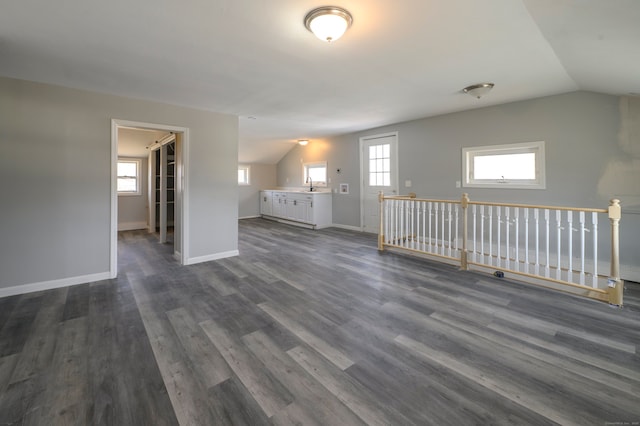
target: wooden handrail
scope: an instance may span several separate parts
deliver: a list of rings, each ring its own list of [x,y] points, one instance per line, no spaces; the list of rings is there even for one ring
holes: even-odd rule
[[[470,251],[468,247],[469,230],[468,205],[474,205],[493,207],[518,208],[533,210],[535,214],[537,210],[557,211],[557,221],[560,220],[560,211],[570,212],[593,213],[593,228],[597,229],[597,214],[607,214],[610,221],[611,253],[609,277],[603,276],[597,273],[597,238],[593,239],[594,264],[592,273],[593,277],[593,288],[586,287],[583,281],[579,284],[573,283],[571,278],[564,280],[560,279],[563,268],[560,263],[561,256],[560,245],[560,230],[565,228],[558,228],[557,278],[549,277],[549,247],[548,243],[549,233],[548,216],[546,220],[547,245],[546,276],[539,275],[537,270],[538,260],[536,255],[536,270],[535,274],[520,270],[511,270],[507,261],[507,271],[527,277],[564,284],[572,287],[587,290],[593,295],[599,295],[598,299],[607,301],[613,305],[621,306],[623,302],[623,295],[624,281],[620,278],[619,265],[619,223],[621,216],[621,207],[618,199],[611,200],[608,209],[585,208],[508,203],[471,201],[466,193],[458,200],[429,199],[417,198],[415,194],[385,196],[381,191],[379,195],[380,209],[380,226],[378,242],[378,250],[382,251],[387,247],[398,247],[405,250],[423,253],[434,256],[451,258],[451,246],[449,246],[449,255],[445,256],[444,249],[441,253],[416,249],[420,244],[419,236],[413,235],[413,223],[411,223],[411,229],[407,228],[400,232],[401,241],[412,241],[411,244],[402,243],[396,244],[395,240],[386,243],[384,232],[385,228],[384,214],[385,215],[384,201],[389,200],[403,201],[402,205],[411,200],[408,209],[414,209],[416,205],[412,202],[434,203],[442,204],[442,215],[444,215],[444,204],[448,204],[448,221],[452,221],[451,214],[452,205],[460,205],[462,216],[462,246],[459,250],[457,259],[460,263],[461,269],[466,270],[471,265],[488,267],[485,263],[479,263],[475,261],[475,251],[473,262],[469,257]],[[608,285],[606,289],[596,287],[597,277],[608,278]],[[584,241],[582,248],[582,269],[580,273],[584,274]],[[438,231],[437,212],[436,210],[435,238],[438,239]],[[441,216],[442,236],[444,236],[444,216]],[[509,251],[509,234],[507,230],[506,247]],[[449,223],[449,244],[451,244],[451,223]],[[536,217],[536,242],[538,237],[537,228],[537,214]],[[498,240],[498,255],[500,255],[500,244]],[[457,222],[458,207],[455,208]],[[498,228],[498,239],[500,239],[500,228]],[[429,219],[429,229],[431,229],[431,219]],[[431,231],[429,231],[429,241],[431,241]],[[402,229],[402,216],[399,223]],[[571,224],[571,215],[567,214]],[[571,269],[571,257],[568,265]],[[582,232],[589,231],[583,227]],[[455,241],[458,239],[457,229]],[[475,235],[474,237],[474,251],[475,249]],[[475,208],[473,221],[475,221]],[[491,236],[488,243],[491,244]],[[423,240],[425,235],[423,229]],[[387,231],[390,232],[387,224]]]
[[[490,206],[511,207],[554,210],[565,211],[573,211],[593,213],[601,213],[605,214],[610,211],[607,209],[585,208],[573,207],[538,205],[529,204],[509,203],[475,201],[466,201],[470,205],[483,205]],[[383,200],[401,200],[410,198],[414,201],[458,204],[462,204],[460,200],[432,199],[427,199],[411,197],[412,193],[406,196],[383,196]]]

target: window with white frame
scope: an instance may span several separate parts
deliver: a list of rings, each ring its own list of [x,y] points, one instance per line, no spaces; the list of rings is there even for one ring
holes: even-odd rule
[[[369,146],[369,186],[383,186],[387,187],[391,185],[391,152],[390,150],[391,144],[385,144],[373,145]]]
[[[138,159],[119,159],[117,163],[117,191],[118,195],[141,195],[141,161]]]
[[[238,166],[238,184],[241,185],[250,185],[250,166],[243,165],[239,165],[241,166]]]
[[[535,142],[462,148],[463,178],[463,186],[467,187],[490,188],[545,189],[545,148],[544,141]]]
[[[311,184],[315,187],[323,187],[327,186],[327,165],[326,160],[325,162],[303,163],[303,184]]]

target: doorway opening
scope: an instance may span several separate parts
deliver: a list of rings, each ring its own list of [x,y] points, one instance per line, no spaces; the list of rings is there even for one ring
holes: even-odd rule
[[[186,264],[188,243],[188,200],[186,188],[188,141],[188,129],[181,127],[113,119],[112,123],[111,178],[111,226],[110,273],[111,278],[117,277],[117,236],[119,230],[145,229],[149,232],[157,234],[158,244],[172,244],[174,256],[179,263]],[[130,163],[140,164],[136,175],[125,174],[122,170],[134,170]],[[127,193],[126,189],[130,189],[137,185],[137,190]]]

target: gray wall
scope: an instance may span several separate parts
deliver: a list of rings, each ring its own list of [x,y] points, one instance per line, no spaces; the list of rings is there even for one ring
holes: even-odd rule
[[[238,214],[239,218],[247,218],[259,216],[260,212],[259,191],[265,189],[272,189],[276,187],[276,165],[260,164],[255,163],[253,164],[244,164],[250,166],[250,185],[238,185],[239,210]]]
[[[190,129],[189,169],[187,175],[189,203],[188,255],[193,258],[229,253],[237,250],[237,225],[238,201],[236,173],[237,161],[238,119],[234,116],[12,79],[0,78],[0,177],[4,183],[2,192],[4,200],[0,227],[3,243],[0,252],[0,288],[99,274],[109,271],[110,248],[110,230],[111,118],[185,127]]]
[[[148,194],[147,190],[148,172],[148,157],[143,158],[139,158],[141,167],[140,174],[141,195],[118,195],[118,230],[124,230],[143,229],[147,228],[148,220]],[[119,157],[119,159],[134,159],[134,157]]]
[[[621,244],[623,270],[636,281],[640,280],[640,146],[640,99],[612,96],[588,92],[566,94],[478,109],[407,122],[338,137],[312,141],[307,147],[295,147],[278,163],[278,185],[287,186],[287,180],[298,182],[301,175],[300,161],[328,160],[331,187],[337,188],[339,182],[350,183],[350,195],[333,195],[333,223],[360,227],[359,161],[358,146],[360,137],[395,131],[399,132],[399,180],[401,193],[416,192],[419,197],[458,199],[463,192],[468,192],[472,200],[514,202],[582,207],[607,207],[609,199],[616,197],[622,199],[623,209]],[[461,149],[465,147],[523,142],[546,141],[546,190],[536,190],[456,188],[455,183],[462,179]],[[403,188],[406,179],[412,180],[412,188]],[[335,172],[341,167],[341,175]]]

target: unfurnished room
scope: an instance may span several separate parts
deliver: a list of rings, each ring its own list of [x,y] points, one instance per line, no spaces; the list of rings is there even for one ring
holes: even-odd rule
[[[0,236],[0,425],[640,425],[640,154],[640,2],[633,0],[401,0],[396,2],[349,0],[327,3],[311,0],[45,2],[26,0],[0,5],[0,174],[3,181]]]

